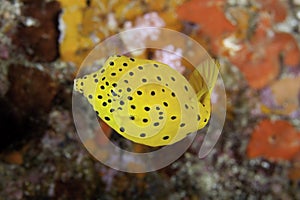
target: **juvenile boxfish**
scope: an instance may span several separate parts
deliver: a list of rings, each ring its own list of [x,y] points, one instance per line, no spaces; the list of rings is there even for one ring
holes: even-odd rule
[[[151,60],[139,59],[116,55],[108,58],[105,62],[102,68],[95,72],[80,78],[75,79],[75,90],[81,93],[86,97],[98,116],[117,132],[126,138],[134,142],[154,147],[157,146],[169,145],[179,141],[185,137],[190,133],[201,129],[206,126],[210,117],[211,111],[210,97],[218,72],[209,68],[210,66],[205,67],[210,70],[204,70],[211,84],[207,84],[197,70],[192,73],[188,81],[185,77],[172,68],[165,64]],[[215,64],[212,60],[208,65]]]

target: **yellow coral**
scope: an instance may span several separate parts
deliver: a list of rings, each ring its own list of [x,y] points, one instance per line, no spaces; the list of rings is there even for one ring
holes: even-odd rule
[[[156,2],[147,0],[145,2],[136,0],[91,0],[88,6],[85,0],[76,0],[72,1],[68,0],[58,0],[61,4],[63,11],[61,16],[61,20],[64,24],[62,32],[64,36],[60,44],[60,53],[62,61],[67,61],[74,62],[78,67],[87,54],[97,43],[114,34],[120,30],[120,25],[127,21],[133,21],[138,17],[153,11],[157,11],[160,16],[166,23],[166,27],[178,30],[181,28],[180,24],[177,19],[175,11],[175,7],[179,4],[186,0],[173,0]]]

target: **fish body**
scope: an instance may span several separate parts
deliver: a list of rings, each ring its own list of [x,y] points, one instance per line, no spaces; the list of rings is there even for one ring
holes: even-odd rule
[[[126,138],[134,142],[154,147],[159,146],[170,145],[183,139],[190,133],[205,127],[209,120],[211,111],[210,98],[211,89],[205,83],[199,73],[193,73],[190,79],[190,83],[178,72],[165,64],[151,60],[140,59],[123,56],[112,56],[107,59],[102,68],[95,72],[75,80],[75,90],[83,94],[87,99],[99,117],[120,134]]]

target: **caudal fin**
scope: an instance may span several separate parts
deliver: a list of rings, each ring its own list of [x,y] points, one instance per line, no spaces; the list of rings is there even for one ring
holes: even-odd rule
[[[208,92],[211,93],[215,85],[219,73],[219,69],[220,65],[216,61],[212,59],[209,59],[203,62],[198,66],[196,68],[192,73],[189,79],[189,81],[192,86],[195,90],[199,98],[201,97]]]

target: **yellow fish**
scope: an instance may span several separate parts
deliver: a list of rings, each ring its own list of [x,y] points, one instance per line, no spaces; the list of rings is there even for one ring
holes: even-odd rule
[[[160,146],[169,145],[179,141],[186,137],[190,133],[202,129],[207,124],[210,117],[211,109],[210,96],[218,74],[217,70],[212,70],[212,61],[198,68],[203,71],[207,80],[204,80],[197,70],[192,73],[189,81],[182,75],[172,68],[165,64],[151,60],[139,59],[116,55],[108,58],[101,69],[84,77],[75,79],[75,90],[83,94],[87,99],[99,117],[120,134],[126,138],[134,142],[150,146]]]

